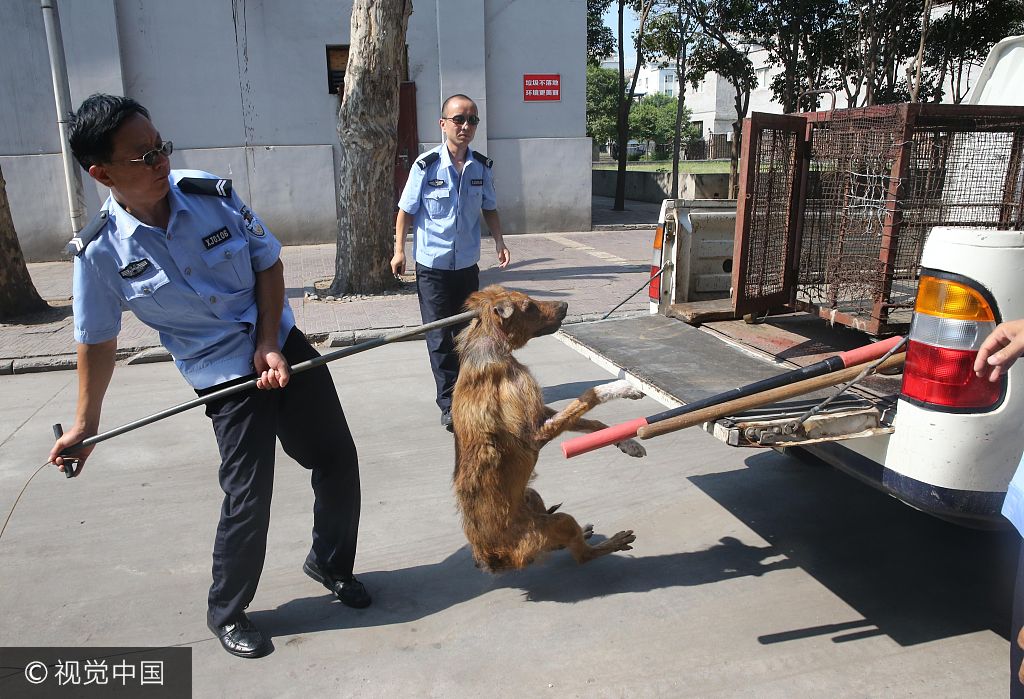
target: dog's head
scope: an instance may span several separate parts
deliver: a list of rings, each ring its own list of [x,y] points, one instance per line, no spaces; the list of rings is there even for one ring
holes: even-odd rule
[[[567,304],[563,302],[538,301],[520,292],[512,291],[496,285],[492,285],[472,294],[465,304],[466,309],[478,311],[478,317],[472,322],[468,331],[477,331],[494,335],[504,335],[511,349],[522,347],[533,337],[550,334],[558,330],[567,313]]]

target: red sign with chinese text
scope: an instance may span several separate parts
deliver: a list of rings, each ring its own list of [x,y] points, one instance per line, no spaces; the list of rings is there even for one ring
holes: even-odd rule
[[[524,101],[560,101],[560,74],[524,74],[523,79],[523,91]]]

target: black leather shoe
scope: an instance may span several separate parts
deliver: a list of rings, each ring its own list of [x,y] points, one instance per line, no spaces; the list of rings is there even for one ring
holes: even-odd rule
[[[444,410],[441,415],[441,424],[448,432],[453,433],[453,419],[450,410]]]
[[[245,658],[257,658],[268,654],[272,650],[272,646],[259,630],[243,612],[231,622],[217,627],[208,622],[208,627],[218,638],[224,650],[233,655]]]
[[[320,583],[334,594],[341,603],[353,608],[365,608],[371,605],[372,599],[366,590],[364,585],[352,575],[344,576],[336,576],[325,571],[314,561],[306,560],[303,566],[303,571],[311,578]]]

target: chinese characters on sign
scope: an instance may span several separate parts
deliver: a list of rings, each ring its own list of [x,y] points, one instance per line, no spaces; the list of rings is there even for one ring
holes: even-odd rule
[[[524,101],[560,101],[560,74],[524,74],[523,79],[523,91]]]

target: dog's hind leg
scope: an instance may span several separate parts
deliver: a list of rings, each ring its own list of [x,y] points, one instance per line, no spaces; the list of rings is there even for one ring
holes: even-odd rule
[[[578,563],[584,563],[598,557],[618,551],[632,550],[630,544],[636,540],[632,530],[622,531],[594,546],[589,545],[586,540],[592,533],[592,524],[582,528],[573,517],[563,512],[543,518],[536,523],[545,541],[545,550],[567,548]]]
[[[533,488],[527,487],[525,490],[525,501],[527,509],[538,514],[553,514],[561,505],[561,503],[547,508],[542,498]]]

